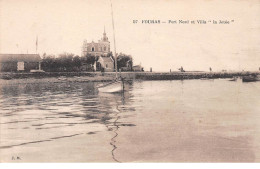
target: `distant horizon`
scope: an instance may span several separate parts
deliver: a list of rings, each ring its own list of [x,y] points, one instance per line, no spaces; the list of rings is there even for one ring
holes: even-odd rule
[[[183,66],[185,70],[195,70],[208,71],[210,66],[215,71],[227,70],[240,71],[258,71],[260,66],[260,51],[259,47],[260,41],[259,37],[260,33],[260,20],[254,19],[260,17],[260,2],[254,0],[249,2],[246,1],[238,2],[234,0],[227,1],[221,0],[204,1],[200,0],[196,2],[192,1],[188,4],[175,0],[164,1],[158,2],[153,0],[147,1],[129,1],[123,0],[113,1],[117,52],[133,56],[134,65],[142,65],[147,71],[151,67],[155,70],[165,72],[169,71],[170,69],[175,70]],[[84,1],[78,0],[57,0],[53,1],[49,0],[28,0],[20,1],[0,0],[0,13],[1,19],[0,36],[1,42],[0,49],[0,53],[21,53],[25,54],[29,53],[36,54],[36,37],[38,37],[38,52],[42,57],[43,53],[57,55],[66,52],[81,56],[81,49],[84,40],[97,42],[101,37],[105,26],[107,35],[111,45],[112,53],[114,48],[110,4],[109,0],[92,1],[88,0]],[[173,20],[227,20],[233,20],[233,24],[221,25],[216,25],[208,24],[202,25],[198,24],[194,25],[156,24],[141,23],[142,20],[150,20]],[[140,23],[134,25],[133,20],[139,20]]]

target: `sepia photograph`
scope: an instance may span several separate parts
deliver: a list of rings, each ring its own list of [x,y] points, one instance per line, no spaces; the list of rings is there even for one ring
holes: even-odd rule
[[[0,0],[0,163],[162,163],[260,163],[260,0],[142,0],[22,0]]]

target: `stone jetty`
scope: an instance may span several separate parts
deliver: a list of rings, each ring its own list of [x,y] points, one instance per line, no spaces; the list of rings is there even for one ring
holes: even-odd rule
[[[195,79],[207,79],[226,78],[230,78],[240,76],[256,75],[260,75],[260,71],[256,72],[124,72],[118,73],[118,76],[128,79],[151,80],[174,80]],[[47,78],[55,78],[64,77],[68,78],[75,77],[81,77],[88,78],[88,81],[110,81],[114,79],[116,74],[115,73],[115,72],[104,73],[98,72],[44,72],[42,73],[0,73],[0,79],[10,80],[11,79],[17,79],[34,78],[38,79]]]

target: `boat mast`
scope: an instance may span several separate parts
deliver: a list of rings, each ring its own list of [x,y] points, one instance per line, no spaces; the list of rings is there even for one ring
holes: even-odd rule
[[[117,71],[117,57],[116,48],[115,35],[114,22],[113,13],[112,0],[110,0],[111,5],[111,9],[112,21],[113,31],[114,45],[115,60],[115,64],[116,76],[116,80],[118,78]]]
[[[36,37],[36,54],[38,54],[38,34]]]

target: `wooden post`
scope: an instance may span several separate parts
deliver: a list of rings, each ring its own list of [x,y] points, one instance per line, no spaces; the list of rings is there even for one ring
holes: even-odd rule
[[[123,84],[122,88],[123,86],[123,92],[125,87],[124,84],[124,79],[122,77],[122,86]]]

